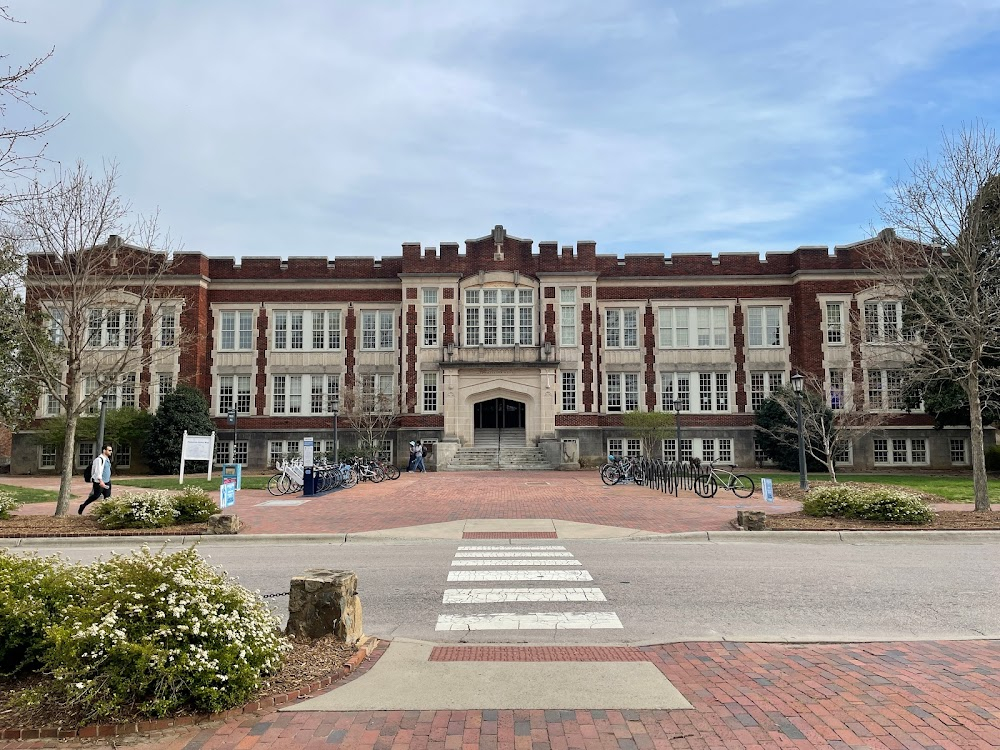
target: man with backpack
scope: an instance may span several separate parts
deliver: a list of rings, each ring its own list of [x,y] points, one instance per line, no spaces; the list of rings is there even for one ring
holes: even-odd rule
[[[108,443],[103,446],[102,452],[94,460],[90,467],[90,480],[92,484],[92,491],[84,503],[79,506],[78,514],[82,515],[87,505],[102,497],[106,499],[111,497],[111,458],[114,448]]]

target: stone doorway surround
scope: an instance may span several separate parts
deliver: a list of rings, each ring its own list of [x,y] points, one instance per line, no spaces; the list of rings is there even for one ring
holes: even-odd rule
[[[536,445],[539,438],[555,438],[556,388],[556,366],[528,367],[468,367],[444,368],[443,410],[445,418],[444,441],[456,441],[464,445],[473,445],[475,423],[475,404],[498,398],[524,403],[525,441],[527,445]]]

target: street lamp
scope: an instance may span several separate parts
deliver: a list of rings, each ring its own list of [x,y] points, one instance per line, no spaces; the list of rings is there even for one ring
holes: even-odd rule
[[[332,416],[333,414],[334,454],[334,463],[339,466],[338,433],[338,421],[339,407],[340,403],[338,398],[333,398],[330,405]]]
[[[804,391],[804,375],[797,373],[791,377],[792,388],[796,396],[797,429],[798,433],[799,461],[800,489],[805,491],[809,489],[807,475],[805,451],[805,445],[802,414],[802,403]]]

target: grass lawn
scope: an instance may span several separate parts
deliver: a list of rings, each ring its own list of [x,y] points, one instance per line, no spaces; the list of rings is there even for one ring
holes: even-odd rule
[[[0,484],[0,490],[14,496],[21,504],[27,504],[45,502],[55,502],[58,498],[58,491],[29,488],[3,484]]]
[[[175,490],[181,487],[176,476],[170,477],[148,477],[134,478],[123,476],[113,478],[113,486],[129,486],[150,489],[162,489]],[[221,477],[213,474],[213,479],[207,480],[203,476],[197,477],[186,475],[183,486],[190,486],[199,487],[207,491],[213,491],[218,490],[222,482]],[[271,474],[265,475],[254,475],[242,474],[241,479],[241,489],[264,489]]]
[[[914,473],[902,474],[858,474],[838,473],[838,481],[845,482],[891,484],[937,495],[949,502],[962,503],[973,503],[973,486],[971,472],[966,475],[938,475]],[[779,471],[770,473],[758,472],[751,474],[758,488],[760,477],[768,477],[781,482],[797,481],[799,475]],[[1000,483],[994,479],[988,485],[991,502],[1000,504]],[[808,478],[812,481],[829,481],[829,475],[825,473],[811,473]]]

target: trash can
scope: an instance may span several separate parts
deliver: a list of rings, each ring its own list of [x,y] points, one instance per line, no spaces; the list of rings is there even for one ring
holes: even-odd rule
[[[235,480],[235,490],[241,490],[241,464],[224,464],[222,468],[222,480],[231,479]]]
[[[303,467],[303,494],[306,496],[311,496],[315,495],[315,479],[313,467]]]

